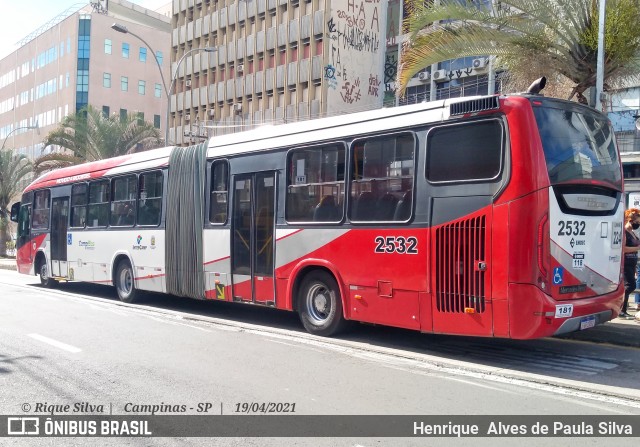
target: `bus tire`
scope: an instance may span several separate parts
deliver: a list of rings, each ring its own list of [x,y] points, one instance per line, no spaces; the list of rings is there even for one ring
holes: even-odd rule
[[[44,258],[39,265],[39,272],[38,272],[41,285],[47,288],[52,288],[56,286],[57,282],[56,280],[49,276],[47,263]]]
[[[334,335],[344,328],[346,322],[343,315],[342,302],[338,285],[333,276],[324,271],[317,270],[310,273],[305,276],[301,285],[298,300],[299,315],[303,325],[307,331],[315,335],[328,336]]]
[[[131,264],[128,260],[121,260],[118,264],[114,281],[118,296],[121,301],[127,303],[134,303],[137,298],[138,292],[134,284],[134,276]]]

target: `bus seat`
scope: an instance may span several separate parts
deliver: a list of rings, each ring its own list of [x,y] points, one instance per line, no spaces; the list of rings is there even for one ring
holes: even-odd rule
[[[366,221],[373,220],[375,216],[375,212],[376,202],[375,198],[372,192],[365,191],[361,193],[357,201],[354,206],[353,211],[353,220]]]
[[[313,218],[314,221],[330,221],[335,222],[340,220],[340,213],[336,204],[334,196],[330,195],[325,195],[314,209]]]
[[[402,198],[397,204],[393,218],[393,220],[398,221],[405,221],[409,218],[411,214],[412,196],[412,190],[409,190],[404,193]]]
[[[376,220],[385,221],[389,221],[393,220],[394,215],[398,201],[398,200],[394,195],[390,193],[386,193],[377,201],[376,208]]]

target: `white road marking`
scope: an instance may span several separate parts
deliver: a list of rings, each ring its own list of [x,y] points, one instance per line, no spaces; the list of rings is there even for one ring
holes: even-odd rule
[[[41,335],[33,333],[35,334],[28,334],[29,337],[67,351],[73,353],[77,353],[82,351],[81,349],[61,342]]]
[[[210,330],[200,327],[183,323],[163,319],[143,314],[142,316],[162,323],[179,326],[183,326],[187,327],[192,328],[206,332],[211,332]]]

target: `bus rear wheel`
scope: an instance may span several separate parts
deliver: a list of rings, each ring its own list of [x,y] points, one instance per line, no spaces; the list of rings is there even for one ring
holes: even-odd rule
[[[298,300],[300,317],[303,325],[307,331],[315,335],[328,336],[334,335],[344,328],[346,322],[343,315],[342,302],[338,285],[335,279],[329,273],[322,271],[315,271],[307,274],[301,285]]]
[[[137,296],[137,289],[135,288],[133,271],[130,262],[127,260],[123,260],[117,266],[115,278],[115,286],[120,300],[126,303],[135,303]]]
[[[57,281],[49,276],[47,263],[44,259],[40,264],[39,271],[39,278],[42,286],[49,288],[54,288],[57,283]]]

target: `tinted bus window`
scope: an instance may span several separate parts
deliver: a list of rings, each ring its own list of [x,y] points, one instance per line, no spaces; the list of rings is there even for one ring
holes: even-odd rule
[[[112,179],[111,192],[112,201],[111,204],[110,225],[115,226],[133,226],[135,222],[135,210],[137,195],[137,179],[135,175]]]
[[[574,110],[567,110],[545,107],[533,107],[534,112],[540,133],[549,175],[550,182],[554,184],[572,180],[595,179],[612,183],[617,189],[622,189],[621,168],[615,145],[615,136],[611,127],[605,119],[589,113],[580,113]]]
[[[87,213],[88,213],[88,218],[87,227],[106,227],[108,223],[109,211],[109,181],[101,181],[91,182],[89,185],[89,201]]]
[[[138,217],[138,224],[148,226],[156,226],[160,224],[162,210],[163,176],[162,172],[157,171],[155,172],[140,174],[139,179]]]
[[[494,179],[501,173],[503,154],[503,131],[501,122],[494,120],[446,126],[432,129],[428,135],[426,177],[431,182],[471,181],[478,180],[489,180]]]
[[[344,146],[340,144],[294,150],[288,154],[287,174],[286,220],[292,222],[338,222],[342,220],[344,203],[345,159],[346,152]]]
[[[72,185],[71,204],[71,227],[85,227],[86,219],[87,191],[87,184],[83,184]]]
[[[403,134],[360,140],[354,143],[351,170],[352,181],[350,187],[351,204],[349,218],[354,221],[406,221],[410,216],[413,198],[414,164],[415,141],[413,134]]]
[[[211,183],[210,198],[209,221],[212,223],[225,223],[227,219],[228,187],[228,165],[226,161],[216,161],[212,163],[211,170]]]
[[[48,190],[41,191],[34,192],[33,212],[32,229],[39,230],[48,229],[49,225],[50,191]]]

